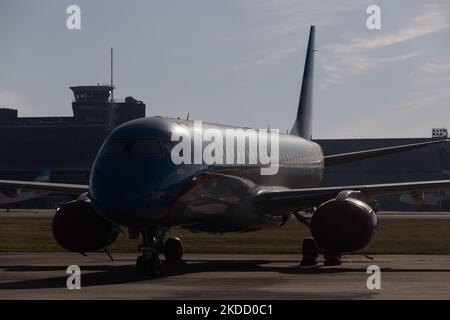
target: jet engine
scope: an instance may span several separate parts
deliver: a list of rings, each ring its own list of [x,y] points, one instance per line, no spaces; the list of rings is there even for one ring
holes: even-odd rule
[[[376,231],[378,224],[377,216],[372,208],[366,203],[360,200],[354,198],[348,197],[342,199],[338,196],[337,198],[323,203],[312,216],[311,225],[311,229],[312,235],[321,249],[323,249],[327,252],[339,253],[354,252],[366,248],[372,244],[375,239]]]
[[[89,199],[80,197],[78,200],[68,202],[58,209],[53,219],[52,229],[54,237],[58,244],[69,251],[82,253],[89,252],[95,252],[104,249],[115,241],[119,233],[118,229],[113,223],[99,215],[93,207]]]

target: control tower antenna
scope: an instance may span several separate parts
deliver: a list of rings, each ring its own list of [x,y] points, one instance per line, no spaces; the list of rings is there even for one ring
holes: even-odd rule
[[[114,90],[113,73],[114,72],[113,65],[113,48],[111,48],[110,59],[111,66],[110,66],[111,84],[111,103],[115,102],[114,101]]]
[[[110,88],[111,86],[110,99],[110,106],[108,124],[108,130],[112,130],[114,126],[115,107],[114,96],[114,89],[113,70],[114,72],[113,65],[113,49],[111,46],[110,57],[110,71],[111,81]]]

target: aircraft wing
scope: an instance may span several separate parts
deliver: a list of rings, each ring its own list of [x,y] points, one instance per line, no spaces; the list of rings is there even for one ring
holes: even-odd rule
[[[39,182],[33,181],[20,181],[4,180],[0,180],[0,189],[29,189],[34,190],[45,191],[51,193],[56,193],[72,195],[81,195],[81,194],[89,191],[89,186],[87,185],[68,184],[58,183]]]
[[[271,190],[261,190],[255,195],[253,200],[255,205],[265,210],[272,215],[280,215],[290,212],[318,206],[324,202],[333,199],[342,191],[359,191],[364,197],[371,198],[381,195],[396,194],[407,192],[450,189],[450,180],[439,180],[435,181],[414,182],[362,185],[343,186],[333,187],[324,187],[286,190],[275,191]]]
[[[329,155],[324,156],[324,162],[325,166],[328,166],[346,163],[351,161],[358,160],[380,156],[392,154],[400,152],[412,150],[421,148],[436,144],[444,143],[450,141],[450,139],[444,139],[442,140],[437,140],[425,142],[409,144],[397,146],[388,147],[359,151],[339,154]]]

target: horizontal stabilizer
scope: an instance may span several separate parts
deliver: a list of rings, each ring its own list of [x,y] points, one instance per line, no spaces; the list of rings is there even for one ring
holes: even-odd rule
[[[357,160],[367,159],[369,158],[387,155],[396,153],[401,152],[413,150],[429,146],[430,145],[438,144],[448,142],[450,141],[450,139],[445,139],[443,140],[437,140],[426,142],[417,143],[388,147],[374,149],[345,153],[341,154],[329,155],[324,156],[324,162],[325,166],[329,166],[341,164]]]

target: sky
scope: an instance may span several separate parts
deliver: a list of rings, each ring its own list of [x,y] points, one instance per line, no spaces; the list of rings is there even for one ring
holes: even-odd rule
[[[19,108],[19,116],[63,116],[72,114],[71,103],[73,96],[68,86],[109,83],[109,49],[115,47],[115,98],[124,98],[130,95],[147,103],[147,116],[185,117],[189,113],[191,119],[258,128],[290,129],[295,118],[310,24],[316,25],[316,50],[313,128],[313,138],[429,137],[433,127],[450,127],[450,2],[446,0],[416,1],[385,0],[376,2],[363,0],[312,1],[288,0],[160,0],[94,0],[0,0],[0,107]],[[66,26],[68,5],[78,5],[81,10],[81,30],[69,30]],[[381,29],[368,30],[366,8],[373,3],[381,8]]]

